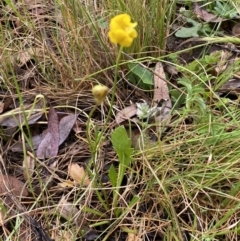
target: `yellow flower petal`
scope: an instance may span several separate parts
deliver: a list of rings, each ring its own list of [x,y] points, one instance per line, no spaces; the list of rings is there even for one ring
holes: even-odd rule
[[[129,33],[129,36],[132,38],[136,38],[138,35],[136,30],[135,29],[131,29]]]
[[[92,93],[94,97],[96,104],[101,104],[104,100],[107,95],[109,90],[108,87],[100,85],[97,85],[92,88]]]
[[[134,29],[137,25],[137,23],[131,23],[131,19],[129,15],[127,14],[121,14],[112,18],[110,24],[110,30],[108,34],[109,38],[112,43],[119,44],[124,47],[128,47],[131,46],[132,43],[135,37],[136,39],[137,35],[137,31]]]
[[[112,17],[111,23],[115,23],[116,24],[120,27],[122,28],[126,28],[126,27],[130,26],[131,22],[131,19],[129,15],[127,14],[120,14],[118,15],[113,18]],[[111,24],[110,27],[111,29]]]

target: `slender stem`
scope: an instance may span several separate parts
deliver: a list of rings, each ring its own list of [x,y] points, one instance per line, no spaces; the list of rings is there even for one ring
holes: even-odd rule
[[[91,137],[91,119],[93,114],[97,108],[97,103],[94,107],[89,114],[89,116],[87,122],[87,138],[90,148],[90,150],[92,154],[90,165],[93,163],[93,164],[95,171],[95,178],[97,174],[97,167],[95,162],[98,145],[99,144],[106,129],[106,127],[110,119],[113,107],[117,86],[118,73],[119,65],[123,48],[121,45],[116,59],[115,72],[113,86],[112,91],[112,95],[110,103],[110,108],[108,112],[108,114],[105,120],[102,130],[98,134],[95,140],[92,140]]]
[[[86,133],[88,142],[90,147],[90,152],[91,150],[92,154],[96,151],[95,148],[96,150],[96,145],[94,145],[93,141],[91,139],[90,128],[91,130],[91,120],[92,116],[95,111],[97,107],[97,105],[95,105],[90,112],[88,118],[86,128],[87,126],[87,130]]]
[[[112,96],[110,104],[110,108],[105,122],[105,126],[107,124],[109,120],[111,115],[112,109],[114,102],[116,91],[117,86],[118,72],[120,59],[122,54],[123,46],[120,47],[120,48],[117,56],[115,69],[114,80],[112,91]]]
[[[106,127],[110,119],[112,111],[115,98],[116,91],[117,87],[117,83],[118,75],[119,65],[122,53],[123,47],[124,46],[121,46],[118,53],[116,60],[115,71],[114,75],[114,79],[112,91],[112,95],[110,103],[110,108],[103,127],[100,134],[99,135],[97,140],[96,141],[96,145],[94,146],[98,147],[97,146],[100,141],[102,136],[106,129]]]

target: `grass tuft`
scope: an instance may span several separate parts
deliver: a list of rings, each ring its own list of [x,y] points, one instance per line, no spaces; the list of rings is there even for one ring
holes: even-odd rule
[[[236,44],[236,37],[229,36],[203,37],[199,46],[198,42],[189,44],[173,35],[182,25],[180,7],[186,7],[182,1],[158,0],[151,1],[125,0],[80,1],[58,0],[17,1],[4,0],[0,8],[0,107],[4,106],[0,115],[0,154],[1,172],[15,177],[23,182],[31,195],[22,200],[0,191],[0,236],[2,240],[36,240],[36,234],[57,240],[118,240],[209,241],[218,240],[231,241],[240,239],[239,210],[240,169],[239,164],[240,154],[239,149],[240,121],[238,86],[231,89],[222,88],[234,77],[238,81],[240,71],[237,51],[229,51],[232,57],[225,57],[226,41]],[[173,105],[170,122],[162,127],[147,123],[125,123],[118,127],[115,121],[117,109],[121,110],[141,99],[151,102],[153,85],[149,85],[147,89],[142,88],[140,76],[132,82],[134,72],[128,67],[137,63],[141,70],[148,70],[148,76],[153,76],[153,68],[158,60],[164,64],[165,70],[170,66],[178,73],[169,72],[167,78]],[[78,119],[68,137],[60,147],[57,157],[39,160],[33,147],[33,136],[42,134],[48,123],[48,112],[51,105],[57,111],[59,119],[69,113],[78,115]],[[110,43],[107,36],[110,17],[126,12],[137,24],[138,37],[130,48],[122,50]],[[28,114],[34,110],[37,96],[44,98],[43,116],[33,124],[19,125],[12,127],[3,126],[1,121],[7,111],[14,111],[17,107],[27,123]],[[70,174],[68,168],[71,163],[79,163],[89,180],[89,185],[76,184]],[[92,96],[92,87],[97,84],[106,85],[110,90],[104,104],[96,105]],[[237,2],[228,1],[232,12],[239,11]],[[20,143],[21,152],[16,152],[16,145]],[[193,12],[193,3],[188,2],[189,8]],[[211,29],[218,35],[221,22],[218,29]],[[230,18],[229,24],[239,20]],[[31,111],[25,109],[28,105],[32,106]],[[181,43],[184,48],[176,49]],[[211,48],[220,48],[217,52]],[[225,68],[222,72],[217,67]],[[12,103],[7,105],[8,99]],[[200,53],[196,54],[196,48]]]

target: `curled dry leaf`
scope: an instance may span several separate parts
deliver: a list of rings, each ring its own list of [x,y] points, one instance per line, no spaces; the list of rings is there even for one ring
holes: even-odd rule
[[[3,194],[9,193],[10,190],[15,196],[28,196],[28,192],[24,185],[25,184],[16,178],[12,176],[8,175],[0,175],[0,195],[5,195]]]
[[[166,76],[162,65],[159,61],[156,65],[154,77],[154,94],[153,101],[154,105],[151,107],[146,103],[148,102],[132,104],[131,106],[125,108],[117,113],[116,118],[117,125],[128,119],[136,115],[141,119],[155,117],[155,121],[158,123],[162,122],[162,121],[168,117],[171,109],[172,105],[169,94],[169,91],[166,80]],[[163,100],[163,102],[162,106],[158,105],[162,102]],[[169,117],[167,121],[170,121]]]
[[[88,175],[85,171],[83,167],[81,167],[76,163],[70,163],[68,167],[68,173],[70,177],[74,180],[76,184],[81,184],[85,186],[87,186],[91,183],[90,182]]]
[[[137,114],[137,109],[136,104],[133,104],[129,106],[118,112],[116,116],[116,123],[119,124],[125,121],[125,120],[129,120],[129,119]]]
[[[31,58],[30,54],[28,53],[30,52],[24,51],[20,51],[17,56],[17,60],[20,62],[20,66],[25,65]]]

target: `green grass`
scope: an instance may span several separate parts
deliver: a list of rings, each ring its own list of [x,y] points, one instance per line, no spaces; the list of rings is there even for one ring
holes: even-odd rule
[[[55,240],[82,240],[94,237],[94,240],[124,240],[134,234],[139,240],[190,241],[227,241],[240,239],[239,212],[240,208],[239,147],[240,126],[239,95],[235,101],[218,95],[218,89],[240,71],[239,59],[221,73],[214,74],[216,65],[223,60],[221,54],[208,52],[213,41],[222,43],[223,39],[208,39],[202,44],[204,53],[193,61],[181,61],[180,54],[194,51],[198,42],[183,50],[169,50],[167,46],[174,36],[179,17],[179,2],[167,0],[162,1],[116,0],[88,1],[74,1],[64,0],[42,1],[38,9],[31,4],[25,5],[23,0],[18,5],[9,0],[5,0],[0,13],[0,67],[0,96],[3,103],[7,97],[13,98],[13,104],[7,109],[14,109],[20,106],[26,117],[29,112],[24,109],[25,104],[33,104],[36,96],[40,94],[45,97],[46,105],[42,110],[47,114],[50,104],[59,112],[79,114],[79,132],[71,132],[70,136],[60,148],[57,158],[46,160],[36,160],[32,148],[28,153],[23,143],[23,152],[19,154],[11,151],[11,146],[19,140],[26,140],[31,147],[33,136],[42,132],[46,127],[47,122],[46,118],[35,124],[17,128],[13,133],[7,134],[5,128],[1,128],[1,160],[2,172],[14,176],[25,183],[31,194],[27,200],[19,201],[15,197],[13,210],[3,206],[4,198],[1,192],[1,215],[5,224],[1,224],[0,236],[2,240],[34,240],[34,236],[26,225],[33,219],[37,220],[48,235]],[[137,101],[145,96],[152,99],[152,87],[145,91],[129,83],[129,63],[139,63],[141,67],[146,66],[152,74],[154,64],[159,61],[175,67],[181,76],[174,79],[168,77],[171,98],[173,102],[171,123],[154,131],[161,134],[154,143],[149,140],[148,132],[154,129],[150,124],[124,124],[126,131],[114,123],[116,111],[112,109],[109,120],[104,124],[109,111],[113,89],[114,77],[117,81],[114,105],[120,110],[130,105],[130,100]],[[130,48],[124,48],[119,65],[115,66],[119,48],[110,43],[107,36],[109,20],[118,13],[128,13],[137,23],[138,37]],[[89,186],[79,185],[64,187],[58,185],[69,181],[68,165],[72,162],[83,166],[90,180]],[[108,86],[110,91],[106,101],[102,106],[95,106],[91,91],[92,86],[99,83]],[[141,148],[132,149],[126,138],[127,133],[133,138],[141,137]],[[30,156],[34,159],[35,166],[32,173],[27,169]],[[237,9],[237,2],[226,1],[230,4]],[[188,2],[191,11],[193,8],[192,3]],[[119,68],[116,76],[115,69]]]

